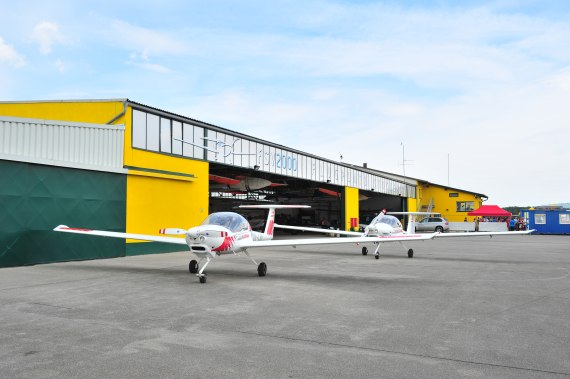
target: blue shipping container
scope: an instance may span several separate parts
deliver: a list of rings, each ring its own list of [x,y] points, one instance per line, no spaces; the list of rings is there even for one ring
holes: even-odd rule
[[[532,210],[522,210],[520,216],[525,218],[527,222],[527,229],[536,229],[539,234],[570,234],[570,209],[556,210],[546,210],[534,209]]]

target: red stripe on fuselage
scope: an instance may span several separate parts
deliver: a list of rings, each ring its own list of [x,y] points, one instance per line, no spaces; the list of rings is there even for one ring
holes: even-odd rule
[[[235,237],[233,236],[228,236],[224,238],[224,240],[221,245],[214,249],[211,250],[215,251],[225,251],[230,250],[233,246],[235,242]]]

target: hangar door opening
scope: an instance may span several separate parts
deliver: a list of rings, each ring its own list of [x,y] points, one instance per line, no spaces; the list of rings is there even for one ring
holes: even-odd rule
[[[359,203],[359,215],[361,224],[367,224],[384,209],[394,212],[401,212],[407,210],[405,206],[406,202],[406,198],[398,196],[383,194],[361,191],[361,200]]]
[[[233,211],[244,215],[250,222],[254,230],[264,230],[267,212],[263,210],[252,210],[240,209],[239,205],[254,204],[269,204],[308,205],[312,208],[304,209],[281,209],[276,214],[276,222],[284,225],[332,227],[336,229],[342,225],[342,187],[295,178],[247,169],[242,169],[225,165],[211,163],[210,169],[210,199],[209,207],[211,213],[222,211]]]

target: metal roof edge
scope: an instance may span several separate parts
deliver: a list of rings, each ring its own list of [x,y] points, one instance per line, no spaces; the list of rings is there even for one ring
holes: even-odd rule
[[[0,104],[17,104],[40,103],[61,103],[84,102],[124,102],[129,100],[126,98],[116,98],[112,99],[69,99],[47,100],[24,100],[4,101],[0,101]]]
[[[484,194],[476,192],[449,186],[448,185],[444,185],[431,182],[422,179],[418,179],[418,183],[423,183],[432,185],[444,188],[445,189],[457,190],[458,191],[469,193],[476,195],[478,195],[481,197],[488,198],[488,196]]]

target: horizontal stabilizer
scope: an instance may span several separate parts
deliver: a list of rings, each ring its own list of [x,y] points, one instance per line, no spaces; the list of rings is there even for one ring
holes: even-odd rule
[[[364,236],[364,233],[358,232],[347,231],[331,229],[318,228],[314,227],[305,227],[286,225],[275,224],[276,229],[277,228],[291,230],[306,232],[312,232],[333,235],[340,235],[349,236],[360,237]]]
[[[387,243],[422,240],[429,240],[434,238],[437,233],[431,233],[429,234],[418,234],[411,236],[406,235],[367,237],[322,237],[318,238],[296,239],[273,240],[244,242],[241,246],[245,248],[276,247],[274,246],[296,246],[336,244],[347,244],[370,243]]]

